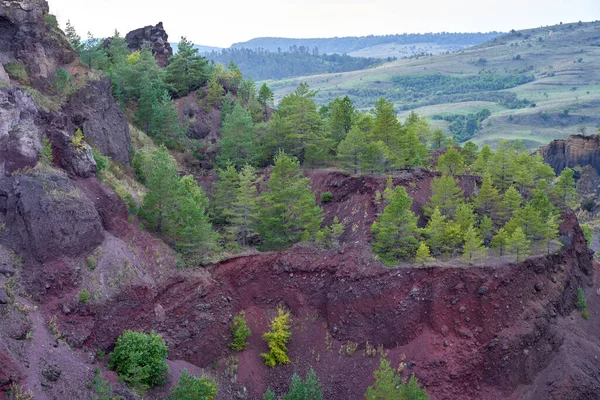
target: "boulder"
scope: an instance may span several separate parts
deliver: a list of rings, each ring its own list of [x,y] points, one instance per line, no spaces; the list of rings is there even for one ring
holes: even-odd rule
[[[564,140],[555,140],[546,146],[540,147],[540,152],[545,162],[552,166],[557,174],[567,167],[572,168],[578,166],[592,165],[600,174],[600,138],[596,136],[591,137],[587,137],[580,135],[573,135]]]
[[[48,168],[37,168],[24,174],[19,174],[8,178],[8,189],[0,189],[7,192],[6,228],[12,241],[11,246],[25,252],[41,262],[46,262],[62,256],[76,257],[88,253],[103,242],[103,229],[101,219],[92,202],[71,184],[65,173]]]
[[[128,33],[125,38],[127,42],[129,50],[133,52],[141,49],[145,47],[150,49],[154,55],[159,67],[164,68],[169,64],[169,58],[173,55],[173,51],[168,40],[168,36],[161,21],[155,26],[148,26],[134,30]]]

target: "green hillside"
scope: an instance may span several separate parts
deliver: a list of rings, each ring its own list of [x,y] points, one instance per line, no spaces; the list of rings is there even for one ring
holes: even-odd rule
[[[520,138],[531,148],[585,129],[589,134],[600,126],[600,22],[566,24],[512,32],[482,44],[454,53],[398,60],[370,69],[344,73],[317,75],[269,82],[278,99],[289,93],[301,82],[308,82],[311,87],[320,90],[316,100],[325,103],[338,96],[349,95],[359,107],[370,109],[378,97],[385,97],[394,103],[401,118],[414,110],[429,117],[434,125],[450,133],[450,122],[440,118],[452,114],[475,114],[486,108],[492,114],[480,122],[473,141],[477,143],[494,143],[499,138]]]

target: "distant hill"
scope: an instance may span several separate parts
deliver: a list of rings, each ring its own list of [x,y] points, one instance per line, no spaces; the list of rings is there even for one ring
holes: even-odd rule
[[[221,47],[209,46],[194,44],[194,48],[198,49],[199,53],[202,53],[215,51],[219,51],[222,49]],[[170,44],[175,54],[177,51],[178,43],[170,43]]]
[[[207,59],[227,65],[231,61],[238,66],[245,76],[249,76],[255,80],[279,79],[298,76],[328,73],[335,73],[359,70],[381,64],[383,60],[376,58],[353,57],[346,55],[333,54],[329,55],[309,51],[305,48],[292,48],[287,52],[271,52],[261,49],[257,50],[232,48],[203,54]]]
[[[268,82],[278,98],[293,91],[300,82],[308,82],[312,89],[318,89],[316,100],[324,104],[338,96],[349,95],[360,108],[371,109],[378,97],[385,97],[394,103],[401,117],[406,117],[411,109],[428,116],[435,127],[442,128],[452,135],[466,121],[478,121],[474,139],[477,144],[494,143],[500,138],[520,138],[531,148],[580,132],[595,133],[600,125],[600,22],[566,24],[511,32],[494,38],[489,41],[454,53],[401,59],[366,70],[303,77]]]
[[[316,48],[322,53],[332,54],[334,53],[373,57],[378,56],[383,58],[392,57],[398,57],[407,46],[417,46],[423,49],[441,47],[455,50],[479,44],[502,34],[498,32],[480,33],[444,33],[407,34],[387,35],[377,36],[373,35],[360,37],[343,37],[304,39],[270,37],[256,38],[245,42],[235,43],[230,48],[246,48],[255,50],[261,49],[273,52],[286,51],[291,47],[303,47],[311,51]],[[378,47],[380,51],[375,51],[369,54],[363,54],[365,49]],[[396,45],[398,49],[384,45]],[[432,51],[422,51],[428,53]]]

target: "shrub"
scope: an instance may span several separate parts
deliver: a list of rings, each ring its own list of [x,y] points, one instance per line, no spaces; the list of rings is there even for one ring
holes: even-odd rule
[[[301,377],[296,374],[293,375],[288,394],[284,396],[284,400],[322,400],[323,398],[321,383],[312,367],[311,367],[307,373],[304,382]]]
[[[329,191],[328,191],[321,194],[321,200],[324,204],[328,203],[333,200],[333,194]]]
[[[56,16],[52,14],[45,14],[44,16],[44,20],[46,24],[47,24],[53,29],[57,29],[58,27],[58,22]]]
[[[248,343],[246,340],[251,334],[251,330],[248,328],[247,323],[245,317],[245,312],[241,311],[238,315],[234,317],[233,322],[230,326],[233,338],[230,348],[237,351],[242,351],[247,347]]]
[[[99,173],[106,169],[107,169],[110,164],[110,160],[109,157],[104,156],[96,147],[93,147],[92,150],[93,156],[96,163],[97,168],[97,172]]]
[[[86,289],[82,289],[80,293],[79,294],[79,302],[84,304],[88,303],[91,296],[91,293]]]
[[[5,64],[4,63],[4,68],[11,79],[15,80],[23,84],[27,84],[29,80],[27,72],[23,63],[17,62],[10,62]]]
[[[115,400],[122,398],[119,396],[111,396],[112,387],[97,366],[94,371],[94,377],[89,387],[93,390],[96,395],[95,400]]]
[[[184,369],[182,372],[177,386],[171,390],[171,400],[213,400],[217,394],[218,386],[216,382],[212,377],[204,376],[197,378],[191,375]]]
[[[262,399],[263,400],[276,400],[276,397],[274,392],[269,388],[268,387]]]
[[[271,330],[263,335],[264,340],[267,341],[270,350],[269,353],[265,353],[261,354],[267,366],[274,367],[278,364],[289,364],[290,360],[287,354],[288,349],[286,345],[291,336],[290,328],[291,326],[290,318],[290,313],[285,313],[281,307],[277,309],[278,314],[271,322]]]
[[[42,165],[49,166],[53,163],[53,151],[52,146],[48,138],[44,137],[42,140],[42,148],[40,151],[39,160]]]
[[[148,334],[127,330],[117,339],[114,351],[110,354],[109,361],[109,367],[116,372],[123,381],[133,384],[143,390],[152,387],[165,383],[168,366],[165,361],[167,357],[167,347],[162,337],[154,332]]]

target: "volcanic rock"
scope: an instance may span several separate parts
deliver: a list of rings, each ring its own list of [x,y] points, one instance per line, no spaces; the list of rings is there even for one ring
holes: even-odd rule
[[[134,30],[128,33],[125,38],[127,42],[129,50],[133,52],[141,49],[145,47],[150,49],[154,55],[159,67],[164,68],[169,64],[169,58],[173,55],[173,51],[168,41],[168,36],[163,27],[163,23],[159,22],[156,26],[148,26]]]

